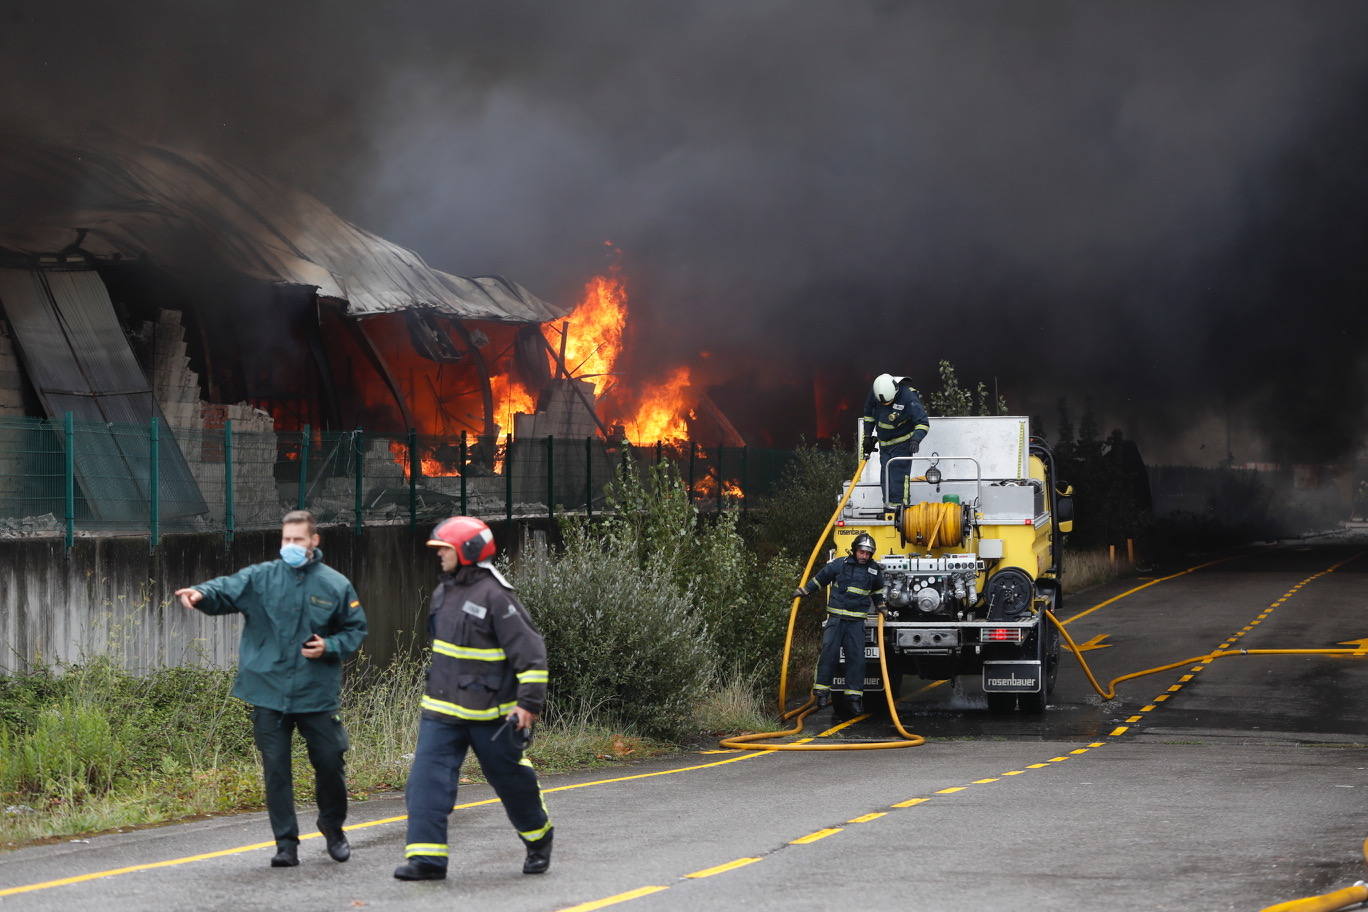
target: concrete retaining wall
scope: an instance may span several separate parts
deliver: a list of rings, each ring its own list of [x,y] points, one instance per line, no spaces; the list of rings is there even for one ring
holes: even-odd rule
[[[21,672],[108,655],[133,672],[186,664],[230,665],[235,663],[242,622],[240,616],[209,617],[182,609],[171,595],[178,588],[231,572],[248,564],[277,557],[279,533],[273,530],[240,533],[229,551],[221,534],[182,534],[166,536],[156,554],[149,554],[147,538],[81,538],[67,555],[60,539],[0,540],[0,675]],[[359,537],[349,528],[323,529],[321,545],[327,563],[351,578],[361,597],[371,629],[363,649],[380,663],[421,643],[427,600],[436,579],[436,557],[424,544],[430,529],[403,526],[367,527]],[[515,522],[513,533],[516,542],[547,534],[544,522]],[[490,523],[499,542],[509,535],[501,523]]]

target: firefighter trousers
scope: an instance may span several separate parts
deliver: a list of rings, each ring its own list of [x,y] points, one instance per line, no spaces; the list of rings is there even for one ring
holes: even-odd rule
[[[829,614],[824,623],[821,652],[819,658],[815,690],[831,689],[838,666],[841,649],[845,651],[845,683],[841,691],[850,696],[862,695],[865,672],[865,618],[846,618]]]
[[[469,749],[473,749],[484,773],[502,803],[509,820],[524,842],[533,842],[545,836],[551,828],[534,769],[517,742],[511,723],[501,728],[501,722],[449,723],[425,717],[420,722],[418,743],[406,789],[408,819],[405,857],[430,865],[445,868],[448,860],[448,819],[457,797],[460,769]]]
[[[888,465],[888,461],[897,458],[911,457],[916,454],[918,447],[910,439],[896,444],[886,445],[881,442],[879,446],[882,463],[886,466],[887,496],[889,505],[903,504],[906,500],[905,489],[913,463],[909,461],[901,461]]]

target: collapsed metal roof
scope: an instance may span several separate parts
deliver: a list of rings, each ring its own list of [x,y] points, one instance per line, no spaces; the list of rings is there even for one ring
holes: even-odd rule
[[[358,318],[413,309],[437,311],[460,319],[544,323],[568,312],[536,297],[519,284],[497,276],[462,277],[431,268],[419,255],[345,221],[316,198],[247,169],[207,155],[136,143],[111,135],[98,141],[73,144],[8,135],[0,145],[0,248],[25,255],[49,255],[74,247],[94,256],[144,258],[165,267],[211,258],[229,269],[263,281],[316,287],[320,296],[345,302],[347,315]]]

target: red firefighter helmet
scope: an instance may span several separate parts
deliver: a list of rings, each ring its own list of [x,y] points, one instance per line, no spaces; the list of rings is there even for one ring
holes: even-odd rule
[[[471,565],[493,557],[496,552],[496,547],[492,531],[484,522],[476,518],[467,516],[455,516],[444,520],[435,527],[427,544],[432,547],[451,547],[456,551],[458,564]]]

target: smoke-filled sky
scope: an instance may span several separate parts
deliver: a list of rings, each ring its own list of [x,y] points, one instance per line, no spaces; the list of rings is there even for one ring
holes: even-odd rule
[[[860,403],[875,373],[907,374],[931,390],[938,359],[951,359],[965,379],[996,381],[1015,411],[1042,416],[1053,434],[1061,396],[1077,418],[1089,400],[1105,430],[1123,426],[1150,460],[1212,462],[1226,455],[1227,429],[1237,462],[1278,456],[1323,462],[1356,452],[1368,412],[1368,117],[1368,5],[1357,1],[1076,3],[727,0],[706,3],[447,0],[440,2],[79,2],[6,4],[0,15],[0,117],[69,133],[104,124],[143,140],[199,149],[261,168],[313,192],[343,215],[453,273],[504,273],[546,298],[571,303],[584,279],[604,266],[604,240],[620,246],[631,285],[635,336],[629,367],[641,381],[700,352],[719,401],[752,440],[785,443],[814,430],[813,377]]]

